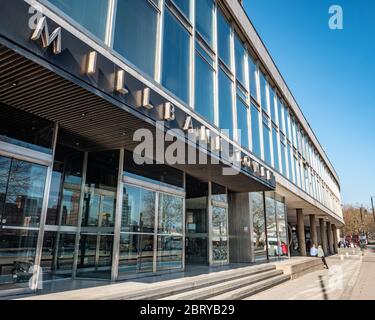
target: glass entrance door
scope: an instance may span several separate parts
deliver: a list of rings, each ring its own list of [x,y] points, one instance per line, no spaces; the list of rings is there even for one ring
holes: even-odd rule
[[[32,275],[35,259],[38,235],[39,231],[45,184],[47,171],[47,167],[11,158],[0,156],[0,290],[3,289],[29,288],[29,281]]]

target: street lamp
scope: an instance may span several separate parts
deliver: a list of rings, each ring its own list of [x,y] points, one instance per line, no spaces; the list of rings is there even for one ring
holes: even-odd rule
[[[374,200],[374,196],[371,196],[372,211],[373,212],[374,224],[375,222],[375,214],[374,203],[373,198]]]

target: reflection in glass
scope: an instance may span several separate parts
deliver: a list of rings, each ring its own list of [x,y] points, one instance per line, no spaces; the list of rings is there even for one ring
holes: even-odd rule
[[[239,143],[245,148],[249,148],[249,139],[248,118],[248,108],[241,99],[237,98],[237,127],[239,131],[238,134],[240,138]]]
[[[212,210],[212,232],[213,236],[226,236],[227,234],[227,209],[225,208],[217,207],[213,207]]]
[[[252,152],[260,158],[261,157],[260,138],[259,119],[259,115],[260,113],[257,107],[253,104],[251,104],[251,124],[252,144]]]
[[[267,229],[268,251],[269,257],[274,257],[278,256],[281,248],[278,242],[277,232],[276,213],[276,207],[274,198],[268,193],[266,193],[265,204],[266,202],[266,217]]]
[[[76,233],[46,232],[45,232],[44,236],[43,245],[42,255],[41,260],[41,266],[43,269],[43,280],[46,280],[51,277],[55,278],[70,277],[72,276],[73,263],[74,259],[75,243]]]
[[[267,82],[265,76],[261,71],[260,74],[260,88],[261,102],[261,106],[264,111],[268,114],[267,101],[267,94],[266,90],[267,86]]]
[[[58,144],[56,149],[54,163],[51,186],[50,190],[46,223],[48,225],[62,225],[77,226],[78,222],[79,206],[81,190],[81,184],[83,164],[83,153],[67,147]]]
[[[220,10],[217,11],[218,35],[218,49],[219,57],[225,64],[230,70],[231,68],[231,32],[230,25],[226,19],[223,15]]]
[[[156,51],[157,28],[158,18],[158,12],[148,0],[118,0],[117,5],[114,35],[114,49],[136,66],[152,77],[154,76]]]
[[[279,159],[278,154],[278,136],[277,131],[273,126],[272,128],[273,144],[273,148],[274,164],[274,168],[278,171],[280,171]]]
[[[128,234],[122,233],[120,240],[119,267],[119,275],[133,274],[139,272],[153,272],[153,257],[154,237],[153,235],[137,234]]]
[[[196,29],[206,42],[212,47],[213,45],[213,16],[214,2],[211,0],[196,0],[195,4],[196,8],[195,10],[196,12]]]
[[[79,247],[79,251],[77,269],[77,275],[86,277],[91,278],[102,278],[106,279],[110,278],[111,274],[111,270],[113,249],[113,235],[97,235],[81,234]]]
[[[0,289],[8,289],[21,287],[28,288],[29,286],[29,281],[32,275],[34,264],[36,249],[38,235],[38,231],[32,230],[0,229]]]
[[[189,103],[189,75],[190,65],[189,67],[190,37],[188,31],[181,25],[168,9],[165,9],[164,24],[162,68],[162,85],[164,86],[182,100],[187,103]]]
[[[183,234],[183,198],[167,194],[159,193],[158,216],[158,233],[169,234]]]
[[[283,201],[280,197],[276,197],[276,211],[277,219],[278,233],[281,250],[279,250],[280,257],[281,256],[288,256],[289,249],[288,248],[288,244],[287,231],[288,233],[286,222],[286,214],[285,205]]]
[[[263,123],[263,136],[264,154],[264,158],[265,162],[271,165],[271,155],[270,134],[270,130],[268,126],[264,120]]]
[[[257,69],[256,64],[255,64],[253,59],[249,56],[249,69],[250,77],[249,75],[250,83],[250,93],[253,98],[257,101],[258,97],[257,92]]]
[[[152,233],[154,232],[155,212],[155,192],[132,186],[126,184],[124,187],[122,216],[121,230],[125,232],[141,232]]]
[[[0,167],[0,174],[3,176],[0,179],[0,200],[3,200],[0,204],[2,217],[2,225],[7,226],[34,227],[39,227],[40,223],[40,217],[42,208],[44,191],[47,168],[43,166],[13,159],[9,168],[9,159],[1,157]]]
[[[212,240],[212,247],[213,261],[216,262],[227,262],[228,260],[228,242],[227,237],[213,237]]]
[[[158,236],[157,261],[157,271],[159,270],[182,269],[183,253],[183,238],[176,236]]]
[[[223,70],[219,67],[219,80],[218,78],[219,84],[219,126],[223,133],[233,139],[233,112],[232,85],[232,81]]]
[[[264,211],[263,192],[252,192],[251,195],[251,211],[253,218],[253,237],[254,251],[255,261],[263,260],[267,258],[266,243],[265,215]]]
[[[196,53],[195,68],[195,107],[196,111],[200,114],[207,120],[211,123],[214,123],[215,118],[214,115],[214,71],[210,65],[204,60],[200,54]]]
[[[190,1],[192,0],[172,0],[175,5],[179,8],[188,19],[190,18]]]
[[[287,162],[286,155],[286,149],[285,142],[282,141],[286,138],[282,138],[281,143],[280,141],[281,156],[282,168],[283,172],[282,172],[285,177],[287,177],[287,165],[286,160]]]
[[[242,84],[246,89],[245,65],[245,56],[246,52],[244,47],[240,39],[235,35],[234,40],[235,38],[235,59],[236,73],[236,77]]]
[[[104,41],[106,33],[107,20],[108,6],[108,0],[47,0],[50,2],[76,21],[84,27],[89,31],[99,38]]]

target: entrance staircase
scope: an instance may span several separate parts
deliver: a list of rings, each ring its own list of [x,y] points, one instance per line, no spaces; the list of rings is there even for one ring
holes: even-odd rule
[[[215,300],[240,300],[289,280],[291,275],[286,275],[280,270],[276,270],[276,265],[262,265],[264,266],[248,267],[216,272],[183,279],[182,283],[175,283],[151,289],[144,289],[139,292],[134,292],[130,295],[114,296],[110,297],[114,299],[139,300]]]

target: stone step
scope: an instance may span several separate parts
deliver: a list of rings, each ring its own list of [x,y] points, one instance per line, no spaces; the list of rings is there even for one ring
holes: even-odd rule
[[[214,285],[186,292],[181,293],[176,295],[172,295],[164,298],[161,300],[205,300],[211,297],[215,296],[247,286],[270,278],[278,276],[283,274],[283,272],[279,270],[275,270],[271,271],[268,271],[253,275],[239,278],[234,280],[227,281]]]
[[[250,296],[263,291],[280,284],[291,279],[289,275],[278,275],[280,276],[273,277],[244,287],[212,297],[207,300],[239,300],[244,299]]]
[[[210,286],[237,279],[270,271],[275,271],[276,269],[275,265],[263,265],[259,266],[254,266],[228,270],[215,272],[209,274],[205,274],[188,278],[184,278],[170,281],[165,285],[158,283],[151,288],[146,288],[128,293],[116,293],[112,295],[108,295],[104,298],[111,300],[144,300],[161,299],[165,297]]]

